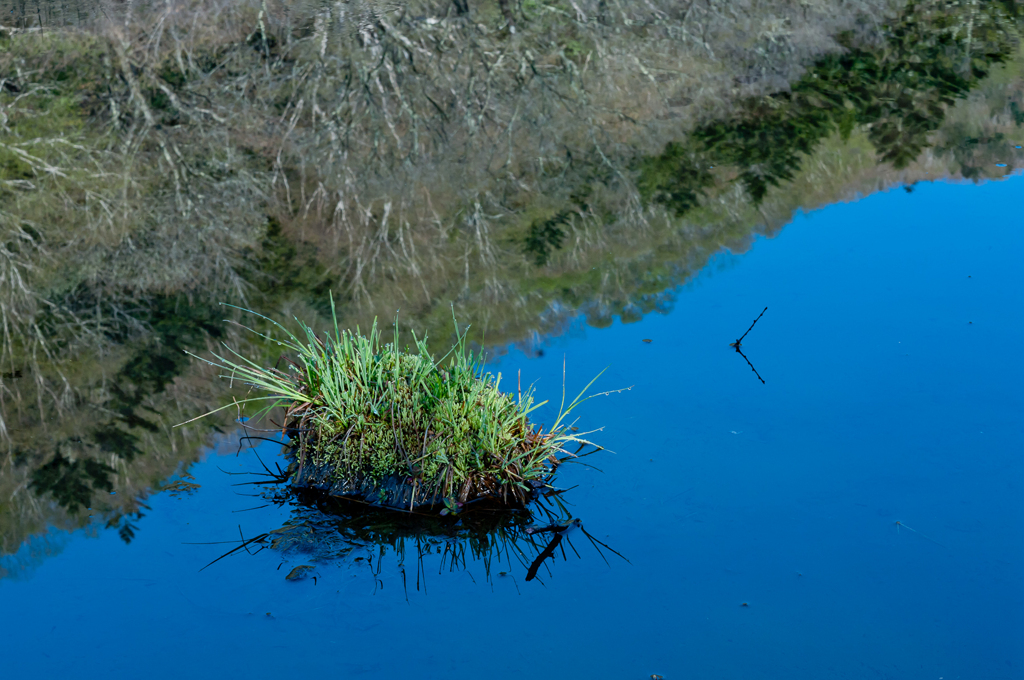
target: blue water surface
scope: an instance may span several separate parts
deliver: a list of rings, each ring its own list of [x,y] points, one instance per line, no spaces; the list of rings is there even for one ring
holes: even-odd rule
[[[470,563],[454,571],[427,557],[418,589],[407,558],[405,588],[397,557],[315,563],[317,580],[283,578],[302,559],[272,550],[232,556],[199,570],[234,545],[194,545],[253,536],[280,526],[290,510],[264,504],[222,471],[259,470],[259,462],[230,438],[190,471],[202,487],[192,496],[155,495],[130,546],[103,528],[53,539],[63,550],[17,577],[0,581],[3,677],[143,678],[220,677],[296,677],[313,671],[341,677],[494,678],[774,678],[963,678],[1024,678],[1024,341],[1024,205],[1024,177],[999,182],[918,184],[914,192],[893,191],[800,215],[774,239],[761,239],[743,256],[723,255],[677,294],[672,312],[598,330],[577,326],[533,359],[513,349],[490,367],[506,376],[521,374],[558,405],[564,360],[570,396],[607,365],[597,390],[633,386],[631,391],[592,399],[580,408],[581,428],[606,427],[592,437],[612,450],[585,459],[604,470],[564,465],[559,483],[579,486],[566,496],[589,532],[629,558],[629,564],[606,551],[607,564],[583,538],[538,581],[524,582],[522,565]],[[729,345],[768,307],[741,347],[765,383]],[[272,461],[280,448],[264,442],[259,455]]]

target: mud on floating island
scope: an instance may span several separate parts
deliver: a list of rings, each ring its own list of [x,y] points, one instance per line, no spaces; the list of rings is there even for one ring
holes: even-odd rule
[[[568,422],[568,416],[585,400],[612,392],[585,395],[600,373],[566,406],[563,382],[562,401],[555,423],[545,431],[531,422],[529,416],[548,401],[536,401],[533,386],[523,390],[519,380],[514,395],[501,391],[501,374],[494,375],[482,369],[482,353],[475,355],[467,348],[467,329],[460,333],[456,322],[456,344],[436,362],[424,339],[412,334],[413,346],[400,349],[397,322],[393,342],[383,342],[376,320],[367,335],[339,328],[335,314],[333,331],[320,336],[299,320],[301,339],[274,320],[244,309],[284,334],[284,339],[248,330],[287,349],[278,367],[266,368],[226,346],[231,358],[214,354],[216,362],[196,357],[227,372],[222,377],[249,385],[251,395],[203,415],[249,403],[262,404],[258,417],[279,406],[285,409],[283,430],[287,437],[287,481],[293,488],[318,490],[329,495],[397,509],[456,513],[466,504],[485,502],[503,507],[522,507],[552,487],[558,465],[575,457],[588,446],[601,450]]]

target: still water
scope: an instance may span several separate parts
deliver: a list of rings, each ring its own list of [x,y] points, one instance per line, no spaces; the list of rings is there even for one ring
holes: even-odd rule
[[[112,529],[94,528],[34,539],[12,558],[29,565],[33,550],[58,553],[0,581],[5,677],[273,677],[323,671],[344,677],[631,678],[1020,678],[1024,672],[1024,456],[1022,228],[1024,177],[981,183],[928,182],[801,214],[774,239],[759,238],[745,255],[719,254],[690,284],[676,290],[668,312],[597,330],[577,322],[529,356],[512,346],[490,369],[536,382],[540,396],[559,400],[564,369],[571,394],[608,365],[597,387],[633,389],[588,401],[579,424],[610,450],[585,459],[603,471],[565,465],[559,477],[572,513],[590,534],[630,560],[603,549],[607,563],[582,533],[570,537],[575,547],[542,567],[540,579],[525,582],[526,565],[507,556],[488,565],[471,557],[455,568],[441,556],[353,551],[333,560],[292,551],[237,552],[199,571],[238,543],[213,544],[272,531],[296,510],[290,503],[270,504],[229,472],[262,471],[257,457],[231,434],[190,469],[197,491],[151,496],[129,546]],[[757,373],[729,346],[766,306],[767,311],[741,345]],[[264,441],[256,451],[271,468],[280,447]],[[315,578],[285,579],[301,564],[312,564]]]

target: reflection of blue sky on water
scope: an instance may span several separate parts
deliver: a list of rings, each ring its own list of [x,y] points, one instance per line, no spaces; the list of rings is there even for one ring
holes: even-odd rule
[[[282,510],[231,513],[259,503],[236,495],[215,465],[249,467],[253,461],[217,456],[192,470],[203,488],[192,497],[155,496],[129,547],[110,530],[91,540],[77,536],[26,579],[0,581],[5,646],[4,677],[174,677],[220,673],[250,677],[329,671],[344,677],[478,677],[641,678],[657,673],[670,678],[1019,678],[1024,666],[1024,522],[1023,285],[1022,177],[981,185],[919,184],[911,195],[897,190],[800,216],[774,240],[761,240],[734,265],[679,292],[672,313],[552,342],[540,360],[512,352],[496,367],[508,376],[521,368],[545,396],[557,396],[564,353],[572,392],[607,364],[605,389],[634,384],[632,392],[587,402],[584,425],[607,425],[599,439],[618,454],[597,456],[605,474],[566,467],[561,482],[580,485],[570,498],[588,530],[631,558],[608,566],[577,541],[583,559],[556,563],[546,587],[495,579],[494,587],[463,573],[439,574],[427,564],[427,592],[404,594],[394,563],[386,561],[377,592],[365,566],[320,565],[318,581],[287,582],[279,553],[232,557],[198,573],[222,546],[183,545],[258,533],[280,525]],[[743,344],[766,384],[762,385],[729,346],[766,304],[770,308]]]

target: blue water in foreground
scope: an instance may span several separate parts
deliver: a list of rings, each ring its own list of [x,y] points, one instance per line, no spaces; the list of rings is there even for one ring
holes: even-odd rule
[[[544,397],[559,399],[564,356],[570,393],[608,365],[598,389],[634,386],[629,392],[594,399],[580,408],[582,427],[606,426],[593,437],[615,452],[588,457],[604,474],[579,466],[562,468],[560,484],[580,486],[566,496],[589,532],[626,556],[629,564],[608,553],[608,565],[583,538],[538,581],[524,582],[522,564],[493,566],[489,583],[479,562],[451,572],[431,556],[424,560],[425,587],[404,586],[395,558],[317,563],[318,578],[287,582],[284,574],[304,560],[271,550],[230,556],[200,573],[199,569],[233,545],[189,545],[255,535],[281,525],[289,510],[273,507],[237,513],[262,503],[219,470],[249,471],[259,464],[230,441],[190,471],[203,487],[190,498],[156,494],[130,546],[109,530],[73,534],[61,552],[22,577],[0,581],[1,677],[99,678],[296,677],[319,671],[346,678],[647,678],[654,673],[673,679],[977,678],[1015,680],[1024,676],[1024,257],[1024,176],[978,186],[940,183],[881,194],[800,216],[774,239],[759,239],[746,255],[722,257],[678,293],[673,312],[603,329],[581,328],[551,341],[539,360],[512,351],[494,364],[507,382],[519,369]],[[742,345],[765,385],[729,346],[766,305],[768,310]],[[260,449],[265,461],[278,453],[269,443]]]

